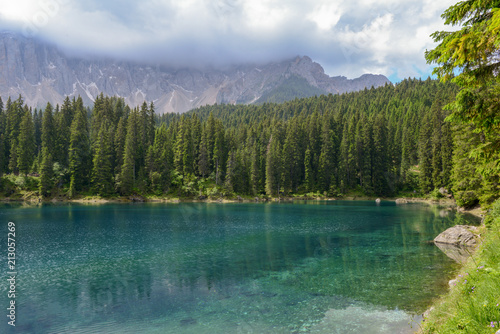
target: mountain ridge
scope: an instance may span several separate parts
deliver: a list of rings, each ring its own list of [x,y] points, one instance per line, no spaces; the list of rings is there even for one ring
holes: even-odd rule
[[[223,70],[219,69],[173,69],[163,65],[140,64],[127,61],[101,58],[89,59],[67,56],[55,46],[32,38],[28,38],[11,32],[2,32],[0,36],[0,96],[17,98],[20,93],[27,104],[36,107],[44,107],[46,103],[61,104],[65,96],[82,96],[85,104],[90,106],[101,92],[106,95],[123,97],[128,105],[136,106],[145,101],[154,103],[158,113],[173,112],[184,112],[207,104],[224,103],[241,103],[248,104],[256,102],[265,94],[278,88],[293,76],[304,78],[309,85],[323,92],[337,94],[361,90],[365,88],[378,87],[390,82],[384,75],[365,74],[355,80],[340,76],[331,77],[326,74],[322,66],[307,56],[298,56],[284,61],[258,65],[254,64],[236,65]]]

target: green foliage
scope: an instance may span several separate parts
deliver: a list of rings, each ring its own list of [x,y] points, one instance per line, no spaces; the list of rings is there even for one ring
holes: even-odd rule
[[[435,200],[440,200],[438,199],[444,198],[443,194],[440,192],[438,188],[436,188],[430,193],[430,197]]]
[[[52,156],[49,152],[48,147],[43,147],[42,152],[42,161],[40,171],[41,172],[40,181],[39,191],[41,196],[46,197],[50,194],[50,192],[53,187],[53,177],[54,173]]]
[[[34,161],[36,144],[35,146],[34,127],[31,112],[25,109],[20,126],[19,135],[17,143],[17,168],[19,172],[24,174],[28,174]]]
[[[75,116],[71,125],[71,130],[69,152],[69,165],[70,181],[69,196],[74,197],[79,192],[88,187],[92,161],[87,116],[83,107],[83,101],[79,98],[76,104]]]
[[[495,213],[488,218],[494,221],[490,230],[486,233],[482,233],[484,240],[458,276],[455,285],[451,287],[450,293],[443,298],[423,324],[422,333],[494,333],[500,326],[500,298],[498,294],[500,290],[500,256],[498,252],[500,245],[500,236],[498,228],[500,224],[500,215]],[[500,213],[500,206],[497,202],[498,208]]]
[[[280,104],[206,106],[182,115],[170,114],[155,118],[153,105],[130,109],[120,98],[99,96],[92,109],[86,110],[81,99],[66,99],[62,108],[47,105],[47,110],[34,113],[30,123],[36,131],[20,130],[26,108],[21,99],[9,103],[8,113],[0,112],[0,139],[0,157],[4,157],[3,172],[19,173],[19,152],[19,143],[34,143],[31,157],[39,159],[28,168],[41,169],[44,146],[53,154],[53,190],[69,189],[69,196],[100,194],[106,196],[136,194],[162,196],[199,196],[215,187],[217,196],[229,193],[244,196],[294,196],[306,193],[315,193],[336,197],[346,194],[389,196],[402,192],[417,194],[427,193],[442,186],[450,188],[459,199],[472,192],[471,201],[493,201],[492,193],[498,184],[494,177],[486,177],[476,173],[470,161],[468,149],[480,135],[451,125],[443,120],[449,113],[441,107],[456,95],[456,86],[431,80],[422,81],[409,79],[397,84],[355,93],[298,99]],[[53,132],[50,125],[56,123],[57,131]],[[60,152],[67,142],[67,152]],[[40,146],[36,145],[38,135]]]
[[[443,80],[451,79],[460,86],[461,90],[457,95],[455,101],[447,107],[453,111],[448,120],[468,125],[473,127],[475,132],[481,134],[481,143],[471,148],[470,155],[479,162],[478,168],[483,175],[493,174],[500,175],[500,118],[498,114],[500,99],[500,84],[498,73],[500,66],[498,55],[498,50],[500,46],[500,11],[498,1],[469,0],[460,2],[446,10],[442,16],[448,25],[461,26],[461,29],[450,32],[440,31],[433,34],[434,41],[440,43],[436,48],[426,53],[427,62],[439,65],[433,71]]]

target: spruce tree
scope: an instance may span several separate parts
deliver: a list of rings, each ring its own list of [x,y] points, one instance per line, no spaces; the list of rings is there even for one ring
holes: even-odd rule
[[[281,145],[278,139],[278,136],[272,135],[269,141],[267,149],[266,166],[266,192],[268,196],[279,196],[281,185],[280,181],[281,181],[282,166],[281,161],[282,160],[281,153]]]
[[[115,166],[114,175],[119,175],[123,164],[124,153],[125,145],[127,130],[127,118],[123,117],[119,119],[117,128],[115,134],[114,142],[115,160]]]
[[[17,143],[17,167],[20,173],[25,174],[29,173],[33,163],[35,155],[36,146],[34,134],[34,124],[32,118],[31,112],[26,108],[24,112],[20,126],[19,136]]]
[[[383,196],[389,195],[393,189],[392,190],[387,181],[386,175],[388,175],[388,167],[387,136],[387,128],[386,121],[383,115],[379,114],[375,119],[373,125],[373,145],[374,149],[373,160],[373,190],[375,194]]]
[[[74,116],[74,111],[76,100],[73,102],[70,101],[69,97],[66,97],[61,108],[59,117],[56,121],[57,125],[57,130],[55,135],[56,139],[56,143],[53,144],[56,146],[56,151],[53,156],[54,160],[60,163],[62,166],[67,167],[69,166],[69,149],[71,134],[71,126]]]
[[[95,151],[93,159],[92,178],[92,187],[97,194],[104,195],[108,195],[113,190],[113,168],[112,163],[113,143],[110,139],[110,134],[106,125],[107,122],[103,122],[99,131],[94,147],[95,147]]]
[[[53,109],[51,104],[47,103],[46,107],[43,113],[42,120],[42,131],[41,135],[42,147],[47,147],[48,153],[52,157],[56,156],[55,152],[58,147],[56,145],[56,139],[58,128],[56,128],[56,124],[53,115]]]
[[[205,131],[204,130],[201,137],[201,141],[199,150],[198,167],[198,171],[200,175],[204,178],[205,178],[205,176],[209,174],[209,160],[206,135]]]
[[[138,172],[136,164],[136,160],[139,154],[138,152],[141,138],[139,137],[138,124],[139,118],[136,109],[130,115],[128,120],[127,131],[124,150],[123,164],[121,168],[120,177],[120,192],[123,194],[130,194],[135,186],[136,180],[136,173]]]
[[[75,116],[72,123],[71,128],[69,152],[69,163],[70,183],[69,196],[74,197],[79,192],[85,188],[88,187],[92,163],[91,156],[91,151],[87,116],[83,105],[83,101],[80,96],[75,104]]]
[[[323,124],[321,135],[322,143],[321,148],[321,152],[319,156],[319,166],[318,171],[319,189],[324,192],[325,191],[329,191],[331,186],[334,185],[332,176],[336,157],[334,153],[333,141],[332,136],[332,131],[330,127],[330,122],[326,121]]]
[[[44,197],[48,197],[53,187],[53,173],[54,175],[53,166],[53,162],[52,157],[47,147],[43,147],[41,152],[42,160],[40,170],[40,180],[39,189],[40,195]]]

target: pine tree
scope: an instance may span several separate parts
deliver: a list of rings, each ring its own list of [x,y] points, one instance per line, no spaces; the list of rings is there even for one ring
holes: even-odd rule
[[[273,135],[270,139],[267,149],[266,166],[266,192],[268,196],[279,196],[281,185],[280,181],[281,179],[282,168],[281,159],[282,161],[281,152],[282,152],[280,143],[277,136]]]
[[[164,124],[157,129],[154,141],[154,145],[150,147],[151,156],[149,158],[149,176],[154,189],[158,191],[163,192],[168,189],[170,182],[170,164],[172,152],[168,137],[168,133]]]
[[[442,117],[441,104],[441,100],[435,100],[431,109],[432,118],[432,123],[427,125],[432,128],[431,143],[431,152],[432,158],[431,162],[432,176],[432,182],[434,187],[437,188],[444,186],[444,183],[442,179],[442,173],[443,169],[442,160],[442,125],[444,118]]]
[[[300,136],[297,121],[296,119],[292,119],[289,123],[286,134],[285,142],[284,142],[282,155],[283,159],[283,186],[286,193],[297,189],[301,176],[301,165],[303,164],[300,153],[298,141]]]
[[[53,164],[52,157],[47,147],[43,147],[41,152],[42,160],[40,170],[40,182],[39,189],[40,195],[44,197],[48,197],[53,187]]]
[[[20,173],[25,174],[29,173],[34,160],[36,146],[34,134],[34,126],[32,118],[30,111],[26,109],[23,116],[22,121],[20,125],[20,130],[17,145],[17,167]]]
[[[235,191],[235,185],[237,177],[235,152],[231,151],[228,153],[229,157],[227,163],[227,172],[224,184],[226,189],[231,193]]]
[[[184,150],[187,145],[184,143],[188,140],[187,133],[188,132],[187,125],[187,117],[183,115],[180,120],[178,125],[178,129],[176,135],[176,139],[174,153],[174,163],[176,171],[180,174],[182,174],[184,170],[184,162],[185,160],[183,154],[184,154]]]
[[[18,164],[18,151],[17,147],[18,147],[17,143],[17,139],[14,139],[11,144],[10,150],[11,152],[9,161],[8,165],[8,169],[13,173],[17,175],[19,173]]]
[[[209,159],[207,146],[207,142],[205,130],[204,129],[201,138],[201,140],[199,152],[198,165],[198,170],[200,175],[204,178],[205,178],[205,176],[209,174]]]
[[[223,174],[225,167],[226,156],[225,151],[225,140],[224,129],[221,123],[219,121],[216,125],[215,138],[213,154],[215,177],[216,184],[219,185],[224,175]]]
[[[39,111],[35,108],[34,112],[33,113],[34,131],[35,143],[35,154],[41,156],[42,144],[42,111],[38,112]]]
[[[305,177],[304,182],[306,191],[312,191],[314,188],[314,179],[311,161],[312,159],[311,149],[308,147],[306,150],[304,159],[304,163]]]
[[[138,128],[138,122],[139,118],[136,109],[130,115],[128,120],[127,131],[124,150],[123,164],[121,168],[120,181],[120,192],[123,194],[130,194],[136,182],[136,177],[137,169],[136,162],[138,155],[138,151],[140,138]]]
[[[432,144],[431,140],[432,136],[432,127],[428,126],[422,126],[420,130],[419,141],[419,167],[420,171],[419,180],[421,190],[425,193],[428,193],[435,188],[434,187],[432,177]],[[431,118],[428,112],[424,117],[422,123],[425,124],[431,124]]]
[[[373,125],[373,145],[374,149],[373,160],[373,190],[375,194],[384,196],[390,194],[392,190],[386,179],[386,175],[388,174],[387,131],[386,121],[383,115],[379,114],[375,119]]]
[[[56,139],[56,143],[53,144],[57,147],[54,154],[53,152],[53,157],[55,161],[59,162],[62,166],[67,167],[69,166],[69,149],[71,134],[71,127],[74,116],[74,111],[76,100],[72,103],[68,97],[66,97],[63,103],[59,117],[56,121],[57,125],[57,130],[55,135]]]
[[[102,122],[95,144],[95,153],[93,158],[92,181],[92,186],[95,192],[101,195],[106,195],[112,192],[113,186],[113,174],[112,157],[113,143],[110,139],[110,134],[106,125],[107,122]]]
[[[482,177],[477,170],[475,165],[471,163],[469,155],[471,148],[480,144],[480,138],[479,134],[474,133],[472,128],[464,125],[456,125],[454,133],[454,147],[453,158],[452,181],[452,191],[455,199],[458,206],[467,208],[472,207],[478,203],[481,195]]]
[[[83,106],[83,100],[79,97],[75,104],[75,116],[72,123],[71,128],[69,152],[69,163],[70,183],[69,196],[73,197],[84,188],[89,185],[90,171],[92,166],[90,140],[88,127],[87,116]]]
[[[6,153],[7,147],[6,149],[7,144],[6,127],[6,117],[5,113],[3,109],[3,103],[0,96],[0,178],[7,169],[8,163],[8,157]]]
[[[115,167],[114,174],[119,176],[123,162],[125,145],[127,130],[127,121],[125,117],[119,118],[119,120],[116,132],[115,133],[114,143],[115,159]]]
[[[321,148],[321,152],[319,158],[319,167],[318,171],[319,189],[322,191],[329,191],[330,186],[334,185],[332,177],[335,162],[335,158],[332,135],[332,131],[330,127],[330,122],[326,120],[323,124],[321,135],[322,143]]]
[[[374,155],[373,128],[372,120],[368,118],[364,123],[362,130],[363,146],[364,154],[362,158],[362,185],[363,191],[367,194],[373,194],[374,191],[373,186],[373,171]]]
[[[56,134],[57,136],[56,130],[58,130],[56,127],[55,121],[53,117],[53,109],[51,104],[47,102],[47,105],[43,113],[42,120],[42,131],[41,135],[42,147],[46,147],[50,156],[53,157],[55,156],[56,146]]]

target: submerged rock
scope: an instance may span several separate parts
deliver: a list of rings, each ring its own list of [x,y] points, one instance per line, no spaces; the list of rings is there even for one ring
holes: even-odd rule
[[[182,326],[186,326],[193,325],[197,324],[197,320],[193,318],[190,317],[185,319],[180,320],[180,325]]]
[[[450,244],[440,243],[435,243],[438,248],[450,258],[459,263],[464,264],[471,254],[471,247],[467,246],[463,246]]]
[[[476,236],[473,232],[477,232],[477,227],[471,226],[462,225],[458,225],[453,227],[449,228],[437,236],[434,240],[435,243],[447,244],[461,246],[473,247],[477,245]]]

